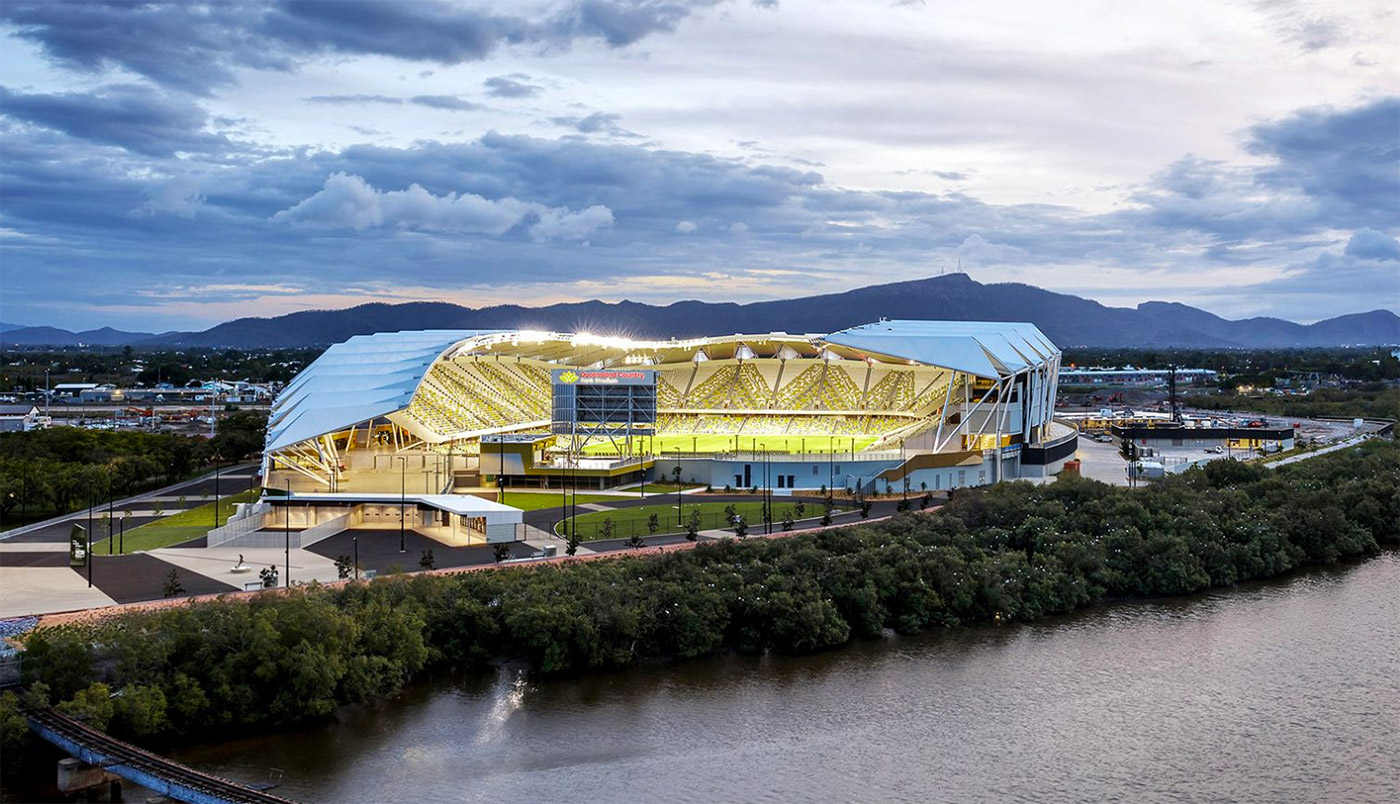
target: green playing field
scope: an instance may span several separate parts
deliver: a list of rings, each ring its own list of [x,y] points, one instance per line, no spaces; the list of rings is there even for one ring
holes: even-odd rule
[[[733,503],[721,502],[695,502],[693,497],[685,501],[682,512],[678,515],[674,502],[628,508],[581,513],[575,518],[582,541],[610,538],[625,538],[633,535],[650,536],[648,520],[654,513],[658,518],[658,533],[670,533],[681,532],[693,511],[700,514],[700,530],[729,527],[733,525],[724,510],[732,504],[736,514],[749,523],[751,534],[762,529],[762,503],[757,500]],[[796,518],[816,518],[822,516],[823,508],[819,500],[786,498],[775,498],[772,503],[772,516],[776,524],[786,516]],[[562,535],[566,532],[565,521],[555,523],[555,534]],[[839,513],[850,508],[833,507],[833,513]],[[803,510],[800,515],[796,509],[798,502],[802,502]],[[611,522],[610,529],[605,529],[604,522]]]
[[[662,458],[677,451],[684,453],[714,453],[729,452],[738,451],[767,451],[810,454],[847,453],[863,450],[877,440],[877,436],[794,436],[780,435],[758,436],[739,436],[712,434],[675,434],[650,437],[633,438],[633,451],[655,454]],[[591,443],[584,451],[591,455],[617,454],[618,448],[611,441]]]

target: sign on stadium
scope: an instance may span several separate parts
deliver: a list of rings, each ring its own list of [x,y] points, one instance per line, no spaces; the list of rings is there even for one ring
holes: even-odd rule
[[[652,433],[656,422],[656,371],[639,369],[601,370],[568,368],[552,370],[553,392],[553,432],[586,435],[627,435]]]
[[[652,370],[602,370],[580,369],[553,369],[552,374],[552,382],[557,385],[656,385],[656,372]]]

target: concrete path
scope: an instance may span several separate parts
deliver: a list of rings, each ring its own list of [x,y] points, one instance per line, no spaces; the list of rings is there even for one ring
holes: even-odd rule
[[[166,548],[150,551],[149,555],[187,571],[242,589],[251,583],[256,586],[260,580],[258,572],[270,565],[276,566],[279,573],[279,584],[285,584],[287,575],[286,556],[282,548],[182,548]],[[295,584],[315,580],[323,582],[338,580],[338,573],[333,559],[303,549],[292,549],[290,576]],[[240,556],[251,569],[242,573],[232,571]]]
[[[86,578],[67,567],[66,552],[60,556],[62,560],[60,566],[0,566],[0,618],[67,611],[112,605],[117,601],[96,587],[88,588]]]
[[[1286,465],[1351,447],[1366,441],[1371,436],[1362,435],[1309,452],[1302,453],[1266,463],[1266,466],[1274,467]]]

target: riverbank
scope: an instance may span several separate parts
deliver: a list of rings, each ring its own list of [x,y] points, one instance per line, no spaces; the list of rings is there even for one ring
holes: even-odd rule
[[[1372,804],[1400,800],[1400,758],[1392,748],[1396,725],[1389,702],[1400,698],[1393,648],[1400,640],[1400,552],[1386,549],[1379,557],[1189,596],[1098,606],[1025,624],[977,626],[856,642],[841,650],[800,656],[729,654],[574,678],[538,678],[511,667],[433,676],[390,699],[343,709],[331,718],[288,730],[176,747],[175,759],[227,776],[260,780],[271,766],[286,771],[280,794],[330,804],[386,800],[415,804],[446,801],[612,802],[623,789],[631,801],[719,804],[760,801],[1015,802],[1102,801],[1232,801],[1238,804],[1275,804],[1281,801],[1342,801]]]
[[[1078,479],[1040,486],[1016,483],[954,494],[942,511],[780,539],[708,544],[686,551],[495,572],[413,577],[257,596],[244,604],[206,603],[138,613],[90,625],[39,629],[28,639],[26,678],[47,684],[47,697],[75,709],[97,696],[85,686],[100,666],[109,692],[123,690],[122,701],[146,701],[141,711],[113,711],[108,727],[137,739],[247,727],[269,728],[329,714],[342,704],[393,695],[412,677],[437,669],[479,667],[496,657],[509,657],[547,675],[620,668],[653,657],[814,652],[894,630],[905,634],[975,622],[1033,620],[1112,598],[1179,595],[1364,555],[1400,540],[1400,447],[1375,443],[1275,471],[1224,461],[1141,490],[1126,490]]]

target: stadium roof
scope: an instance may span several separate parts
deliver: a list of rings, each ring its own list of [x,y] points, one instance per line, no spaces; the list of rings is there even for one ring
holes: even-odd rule
[[[1048,361],[1060,352],[1037,327],[1027,323],[903,320],[888,320],[839,331],[823,338],[829,342],[862,350],[939,366],[991,378],[1006,376]]]
[[[790,335],[786,333],[726,336],[680,341],[646,341],[588,335],[500,330],[429,330],[358,335],[331,347],[292,380],[272,405],[266,450],[272,451],[406,409],[431,366],[441,357],[483,349],[506,348],[535,359],[562,360],[564,365],[605,365],[647,352],[649,363],[688,360],[699,350],[709,359],[725,359],[745,353],[738,346],[760,344],[773,356],[791,353],[813,358],[839,349],[841,357],[879,356],[898,361],[910,361],[990,378],[1005,377],[1049,361],[1060,352],[1040,330],[1030,323],[888,320],[843,330],[829,335]]]
[[[429,330],[358,335],[331,347],[298,375],[276,399],[271,409],[268,428],[267,450],[275,450],[406,408],[426,372],[444,351],[466,339],[492,332],[477,330]]]

